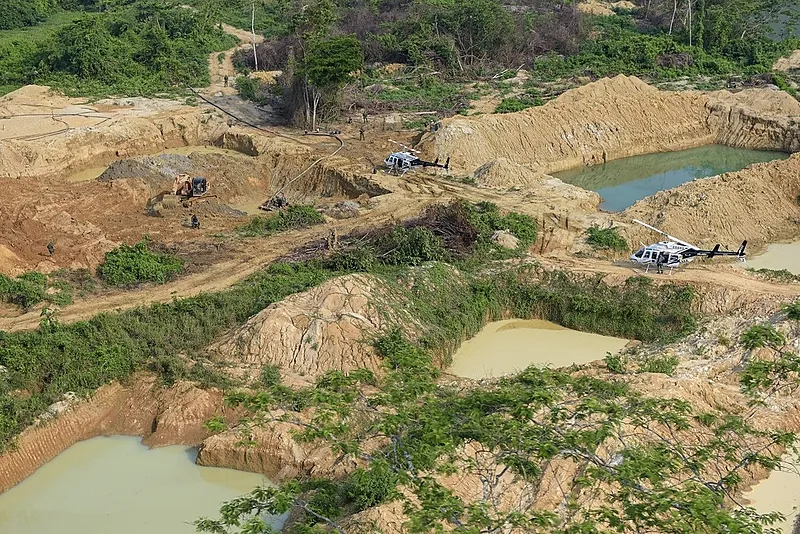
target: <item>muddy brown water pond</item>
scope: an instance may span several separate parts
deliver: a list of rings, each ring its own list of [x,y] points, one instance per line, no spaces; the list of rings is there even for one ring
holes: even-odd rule
[[[567,183],[598,192],[603,200],[599,208],[612,212],[621,211],[631,206],[637,201],[652,195],[659,191],[673,188],[695,179],[709,177],[743,169],[750,164],[788,158],[788,154],[780,152],[744,149],[718,145],[708,145],[680,151],[650,154],[609,161],[605,164],[571,169],[553,174],[553,176]]]
[[[522,370],[531,365],[558,367],[565,367],[574,364],[582,364],[601,359],[609,352],[616,353],[627,344],[628,340],[572,330],[548,321],[513,319],[489,323],[477,335],[463,343],[453,357],[453,362],[446,372],[462,377],[475,379],[496,377]]]
[[[178,446],[150,449],[142,445],[139,438],[124,436],[95,438],[76,444],[39,469],[27,479],[0,496],[0,531],[4,534],[81,534],[104,533],[127,534],[190,534],[195,532],[192,522],[201,517],[216,518],[222,503],[250,492],[255,487],[269,483],[263,476],[227,469],[195,466],[196,450]],[[279,529],[286,517],[267,517],[266,522]]]
[[[747,263],[739,264],[751,269],[755,269],[786,270],[796,275],[800,275],[800,241],[789,243],[776,243],[768,245],[766,250],[761,254],[747,259]]]
[[[787,457],[783,459],[787,464],[786,469],[772,471],[769,477],[760,482],[743,496],[758,513],[765,514],[775,511],[779,512],[784,516],[784,520],[771,526],[784,534],[793,534],[794,521],[797,516],[800,503],[800,459]]]

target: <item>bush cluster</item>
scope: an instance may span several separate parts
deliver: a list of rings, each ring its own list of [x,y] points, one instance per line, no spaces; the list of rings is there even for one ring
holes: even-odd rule
[[[113,286],[128,286],[144,282],[152,282],[162,284],[183,270],[184,262],[172,255],[152,252],[149,247],[146,239],[131,246],[125,244],[105,254],[105,262],[98,267],[98,276],[106,283]]]
[[[625,239],[620,236],[616,228],[606,228],[602,229],[596,226],[592,226],[586,230],[587,238],[587,243],[594,248],[611,250],[619,252],[624,252],[629,250],[629,246]]]
[[[110,2],[85,2],[79,7],[85,10],[85,14],[59,27],[44,39],[0,41],[0,86],[15,86],[34,83],[50,85],[75,93],[96,95],[115,94],[149,95],[172,90],[176,87],[208,85],[208,53],[232,47],[236,40],[205,19],[203,15],[172,1],[155,3],[144,0],[114,0]]]
[[[0,300],[17,305],[25,310],[43,301],[50,302],[59,305],[69,304],[73,298],[69,284],[58,281],[52,282],[47,275],[36,272],[27,272],[13,279],[0,274]]]
[[[248,224],[239,228],[238,232],[245,237],[266,236],[281,232],[299,228],[304,228],[324,223],[324,218],[313,206],[305,205],[293,205],[279,211],[274,215],[268,218],[257,216],[252,218]]]

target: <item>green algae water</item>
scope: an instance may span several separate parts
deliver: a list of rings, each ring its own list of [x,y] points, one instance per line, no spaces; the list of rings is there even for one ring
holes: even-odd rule
[[[489,323],[474,337],[464,342],[453,356],[453,362],[446,372],[462,377],[475,379],[497,377],[523,370],[531,365],[562,367],[603,359],[607,352],[616,353],[627,344],[628,340],[572,330],[548,321],[511,319]]]
[[[659,191],[673,188],[695,179],[713,176],[742,169],[751,164],[789,158],[788,154],[780,152],[742,149],[718,145],[709,145],[675,152],[650,154],[614,160],[601,165],[576,168],[553,174],[553,176],[567,183],[598,192],[603,199],[600,208],[609,211],[622,211],[636,202]]]
[[[65,451],[21,483],[0,496],[0,534],[98,534],[103,533],[126,534],[190,534],[195,532],[192,522],[201,517],[216,518],[222,503],[247,493],[268,481],[260,475],[232,470],[197,466],[194,462],[195,450],[178,446],[150,449],[142,445],[139,438],[123,436],[95,438],[79,443]],[[276,528],[282,524],[282,518],[271,518],[270,523]]]

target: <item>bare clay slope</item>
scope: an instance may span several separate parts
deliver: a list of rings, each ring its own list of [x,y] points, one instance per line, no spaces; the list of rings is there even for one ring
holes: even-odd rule
[[[639,201],[625,211],[624,215],[656,224],[668,233],[686,238],[701,246],[720,243],[731,248],[748,239],[754,250],[767,243],[796,237],[800,231],[800,206],[797,201],[800,190],[800,153],[786,160],[756,164],[737,172],[727,173],[718,177],[696,180],[674,189],[659,192],[652,196]],[[651,242],[655,235],[640,228],[631,227],[628,231],[629,242]]]
[[[510,114],[449,118],[427,143],[439,157],[451,156],[454,168],[469,173],[497,158],[505,158],[512,162],[530,166],[541,172],[550,173],[581,165],[601,163],[608,160],[647,153],[672,151],[716,142],[750,148],[763,148],[792,152],[800,149],[800,135],[794,121],[800,114],[800,104],[786,93],[769,90],[750,90],[735,94],[724,91],[713,93],[661,91],[636,78],[621,76],[606,78],[563,94],[544,106]]]

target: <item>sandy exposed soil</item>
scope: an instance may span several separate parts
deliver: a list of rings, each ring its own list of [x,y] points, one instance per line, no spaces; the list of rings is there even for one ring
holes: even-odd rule
[[[414,217],[432,203],[456,199],[492,201],[503,209],[529,214],[540,222],[540,239],[530,250],[544,266],[605,275],[611,283],[639,273],[625,263],[571,254],[584,249],[582,233],[591,224],[615,223],[631,243],[652,242],[653,236],[630,224],[631,217],[641,218],[700,245],[721,241],[734,245],[746,238],[756,245],[800,236],[800,157],[752,166],[742,171],[691,183],[643,200],[620,215],[598,212],[599,196],[548,176],[557,170],[643,153],[680,149],[715,142],[744,147],[797,151],[800,147],[800,104],[782,92],[759,89],[736,93],[662,92],[636,79],[617,76],[565,93],[543,107],[501,116],[456,117],[443,121],[437,133],[425,135],[421,147],[427,155],[451,156],[454,177],[418,171],[400,178],[372,171],[397,146],[392,140],[411,143],[411,132],[390,132],[379,118],[370,118],[366,141],[358,141],[358,124],[341,124],[343,148],[334,139],[272,126],[268,132],[232,125],[227,117],[210,107],[193,107],[166,100],[124,99],[90,103],[51,94],[45,87],[25,87],[0,99],[0,178],[4,186],[0,211],[0,272],[14,274],[30,269],[95,268],[107,250],[148,234],[170,247],[206,251],[207,265],[170,283],[76,301],[58,312],[61,322],[72,322],[104,312],[225,289],[300,245],[337,231],[338,235]],[[127,386],[103,386],[90,401],[70,401],[56,420],[24,432],[18,450],[0,456],[0,491],[7,489],[73,443],[101,433],[146,435],[149,444],[203,444],[199,462],[259,471],[279,480],[300,474],[341,474],[353,468],[352,462],[335,463],[330,449],[293,443],[288,422],[252,432],[259,446],[242,450],[238,430],[210,437],[200,424],[223,408],[220,391],[203,392],[186,383],[165,390],[143,375]],[[237,377],[253,379],[266,362],[278,365],[289,382],[304,385],[329,369],[378,368],[378,363],[364,336],[382,330],[385,318],[375,311],[374,300],[387,297],[370,277],[354,276],[332,281],[267,308],[208,347],[210,355]],[[692,283],[700,292],[700,311],[715,316],[736,316],[736,322],[715,324],[716,330],[735,337],[747,320],[768,317],[781,303],[800,297],[800,286],[766,282],[735,266],[695,263],[691,267],[653,279]],[[671,348],[682,357],[678,378],[648,377],[635,385],[648,393],[673,394],[702,406],[716,402],[741,403],[740,395],[723,372],[738,356],[734,350],[714,355],[714,362],[700,361],[691,350],[709,339],[697,338]],[[255,207],[284,185],[290,200],[327,208],[342,200],[358,200],[355,216],[263,239],[240,240],[230,232]],[[209,177],[215,197],[185,208],[164,194],[175,171]],[[211,56],[212,84],[204,93],[236,99],[221,77],[233,74],[230,50],[221,61]],[[37,327],[39,310],[15,315],[3,309],[0,330],[13,331]],[[402,521],[402,510],[391,506],[363,513],[395,532]],[[768,421],[798,430],[797,406],[787,400]],[[166,148],[210,145],[232,152],[156,155]],[[70,174],[114,163],[98,180],[66,180]],[[191,231],[180,224],[192,211],[201,214],[203,231]],[[472,493],[476,484],[462,480],[452,485]],[[581,8],[608,9],[607,3],[592,2]],[[51,258],[44,247],[54,239],[57,251]],[[230,30],[247,45],[250,33]],[[462,183],[469,175],[476,185]]]
[[[212,96],[220,93],[224,95],[232,95],[237,94],[236,90],[233,86],[235,85],[236,73],[233,64],[232,59],[235,53],[243,49],[252,49],[254,38],[256,45],[264,42],[264,37],[259,34],[252,35],[251,33],[231,26],[224,23],[222,26],[225,32],[236,37],[240,40],[240,46],[222,53],[212,53],[209,57],[209,68],[211,85],[207,88],[202,88],[201,93]],[[224,80],[225,75],[229,78],[227,87]],[[220,61],[220,55],[222,55],[222,61]]]
[[[787,71],[796,69],[800,69],[800,50],[796,50],[788,57],[778,59],[773,67],[774,70]]]

